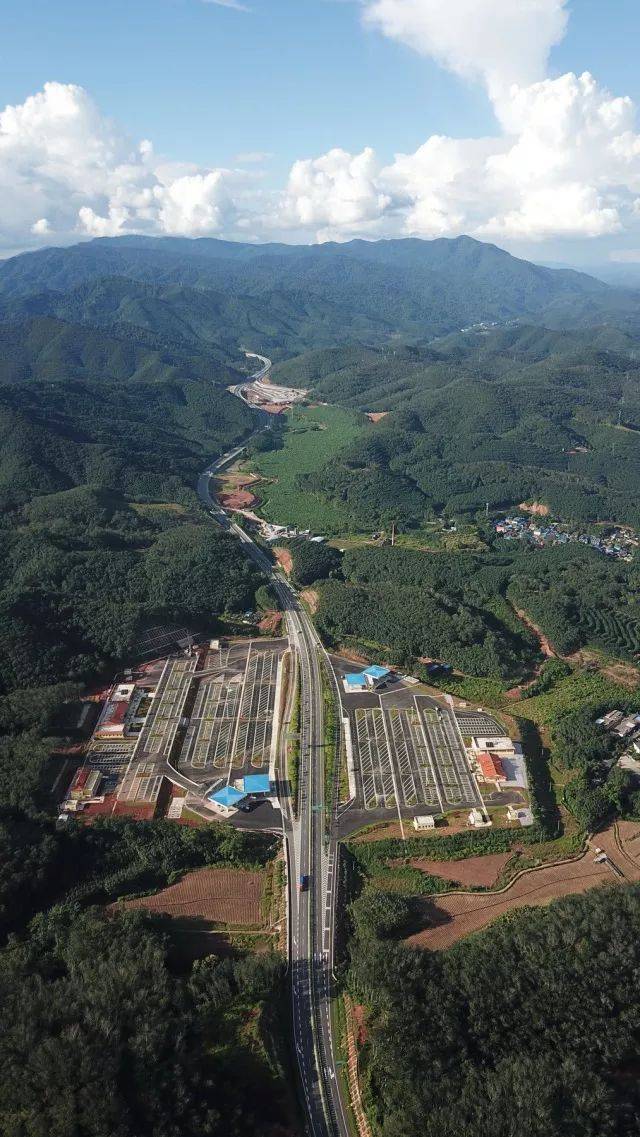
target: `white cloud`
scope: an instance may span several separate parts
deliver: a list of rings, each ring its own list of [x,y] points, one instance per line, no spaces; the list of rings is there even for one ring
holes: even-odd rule
[[[503,98],[512,83],[527,84],[543,79],[549,50],[564,37],[567,21],[566,0],[363,0],[363,22],[426,56],[432,57],[448,69],[466,78],[483,80],[493,99]]]
[[[257,165],[268,161],[274,157],[273,153],[265,151],[248,151],[235,154],[233,161],[239,165]]]
[[[147,140],[135,144],[99,111],[85,90],[73,85],[47,83],[42,91],[0,113],[0,251],[130,232],[258,239],[342,240],[357,236],[453,236],[463,232],[508,243],[598,237],[625,232],[640,241],[640,139],[632,100],[610,94],[588,73],[545,77],[545,62],[551,46],[561,34],[567,16],[562,0],[443,0],[364,0],[364,18],[387,34],[437,58],[457,73],[483,80],[500,124],[493,137],[459,139],[433,134],[412,154],[398,154],[386,165],[369,146],[354,154],[337,147],[325,154],[295,161],[282,191],[263,189],[261,170],[206,168],[161,159]],[[238,165],[260,164],[268,155],[257,152],[236,155]]]
[[[163,162],[155,156],[151,143],[145,140],[136,146],[101,113],[86,92],[77,86],[51,82],[20,105],[7,107],[0,114],[0,248],[10,249],[43,243],[44,238],[64,243],[82,236],[104,236],[135,231],[194,234],[232,234],[243,193],[242,174],[226,169],[201,170],[189,165]]]
[[[288,212],[319,228],[318,236],[348,237],[358,233],[431,237],[466,232],[482,238],[537,241],[555,237],[595,237],[616,232],[637,221],[640,186],[640,135],[636,134],[634,106],[630,99],[611,96],[590,74],[545,77],[549,50],[562,39],[567,23],[566,0],[361,0],[365,24],[433,59],[460,76],[484,83],[501,130],[494,138],[458,139],[433,135],[413,154],[399,154],[388,166],[380,166],[370,149],[364,166],[353,167],[357,157],[339,150],[293,167],[287,194]],[[348,185],[350,210],[345,210],[345,179]],[[330,160],[331,177],[324,175],[325,161]]]
[[[248,13],[252,11],[252,9],[243,3],[239,2],[239,0],[204,0],[205,3],[211,4],[236,11]]]
[[[338,238],[355,234],[369,234],[381,220],[392,201],[380,186],[380,167],[373,151],[369,147],[356,156],[336,147],[320,158],[300,160],[293,165],[275,224],[314,232],[319,240]]]

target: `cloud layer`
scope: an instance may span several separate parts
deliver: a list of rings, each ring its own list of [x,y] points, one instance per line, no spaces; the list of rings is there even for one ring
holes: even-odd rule
[[[499,129],[493,137],[463,139],[432,135],[412,154],[398,154],[386,165],[368,146],[356,155],[339,148],[294,162],[285,187],[275,193],[262,190],[260,169],[246,170],[265,155],[238,155],[239,169],[203,168],[161,160],[147,141],[134,143],[101,113],[87,92],[78,86],[51,82],[20,105],[0,111],[0,251],[130,232],[278,239],[341,240],[356,236],[451,236],[462,232],[499,241],[543,240],[560,237],[595,237],[640,228],[640,142],[632,100],[610,94],[590,74],[547,76],[548,54],[564,33],[567,17],[564,0],[362,0],[362,17],[366,26],[433,58],[466,80],[481,82],[494,108]]]

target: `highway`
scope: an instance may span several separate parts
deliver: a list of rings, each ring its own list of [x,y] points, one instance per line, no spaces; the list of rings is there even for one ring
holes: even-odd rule
[[[229,519],[210,493],[210,476],[236,458],[243,448],[239,447],[208,467],[198,480],[198,493],[203,505],[226,530],[238,538],[247,554],[269,578],[286,614],[290,642],[297,655],[301,700],[301,726],[298,818],[294,817],[289,795],[281,794],[284,839],[287,843],[289,894],[290,964],[294,1041],[310,1137],[350,1137],[337,1074],[330,1012],[335,913],[336,849],[334,838],[325,836],[324,785],[324,739],[322,669],[329,661],[312,622],[286,577],[241,528]],[[299,890],[300,878],[304,877],[308,886]]]
[[[240,398],[249,405],[251,405],[247,395],[246,389],[255,383],[260,383],[261,380],[265,379],[272,367],[272,361],[267,357],[251,352],[245,352],[246,359],[257,359],[262,365],[258,370],[244,381],[229,388],[230,392]]]

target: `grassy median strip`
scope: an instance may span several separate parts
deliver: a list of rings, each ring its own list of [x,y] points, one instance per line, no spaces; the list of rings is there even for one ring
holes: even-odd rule
[[[333,810],[335,791],[337,752],[339,745],[339,733],[334,691],[331,682],[323,669],[322,678],[324,737],[324,769],[325,807],[327,820],[331,818]]]
[[[299,776],[300,764],[300,721],[301,715],[300,692],[299,684],[297,684],[293,704],[286,747],[287,775],[294,814],[297,816],[298,810]]]

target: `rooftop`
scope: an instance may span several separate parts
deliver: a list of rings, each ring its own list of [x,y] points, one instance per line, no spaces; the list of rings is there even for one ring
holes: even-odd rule
[[[269,776],[262,774],[246,775],[243,780],[244,794],[253,793],[269,794],[271,788]]]
[[[506,779],[505,771],[502,762],[496,753],[480,752],[477,757],[483,775],[488,778],[497,778]]]
[[[228,786],[209,795],[209,799],[219,805],[229,808],[237,806],[240,801],[243,800],[246,794],[236,790],[232,786]]]
[[[364,673],[349,673],[345,675],[344,680],[347,686],[360,689],[365,686],[366,682],[364,677]]]

